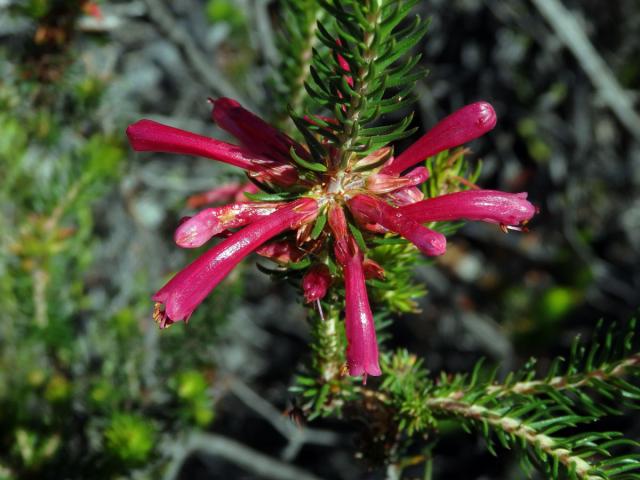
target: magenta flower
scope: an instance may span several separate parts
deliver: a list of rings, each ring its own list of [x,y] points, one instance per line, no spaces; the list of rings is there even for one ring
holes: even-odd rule
[[[496,114],[492,106],[486,102],[478,102],[466,106],[458,110],[444,119],[400,155],[385,166],[381,172],[390,175],[396,175],[416,164],[443,151],[456,147],[480,137],[495,127],[497,120]]]
[[[468,190],[425,199],[420,185],[429,179],[429,172],[423,162],[429,157],[472,140],[491,130],[496,124],[496,113],[487,102],[479,102],[466,106],[446,118],[396,158],[391,146],[385,146],[360,159],[356,154],[344,165],[337,166],[335,147],[318,136],[314,141],[324,143],[326,158],[318,159],[318,149],[312,150],[271,126],[232,99],[211,100],[213,121],[237,139],[239,146],[146,120],[141,120],[127,128],[127,134],[134,150],[203,156],[244,169],[252,182],[227,184],[189,198],[188,207],[196,208],[222,202],[226,205],[210,206],[186,219],[176,228],[175,241],[182,248],[197,248],[212,240],[219,242],[178,273],[152,297],[157,302],[154,317],[162,328],[178,321],[187,321],[195,309],[212,290],[247,255],[254,252],[277,263],[279,268],[299,272],[305,301],[313,304],[322,312],[322,303],[332,288],[344,286],[346,350],[346,365],[350,376],[380,376],[375,326],[365,283],[367,279],[384,280],[385,267],[366,257],[364,248],[377,235],[399,234],[428,256],[442,255],[446,249],[446,237],[433,229],[432,223],[465,219],[494,223],[505,229],[521,229],[536,213],[525,192],[513,194],[487,190]],[[334,122],[332,118],[314,117],[299,119],[316,128]],[[349,81],[349,65],[345,58],[338,58],[342,72]]]
[[[253,203],[244,202],[231,204],[225,206],[205,209],[180,224],[174,235],[174,239],[177,245],[184,248],[198,248],[215,236],[228,229],[244,226],[262,217],[269,216],[284,204],[278,203],[257,202]]]
[[[363,255],[353,237],[348,232],[344,210],[336,205],[329,209],[328,220],[329,226],[335,237],[334,244],[334,250],[337,261],[343,267],[344,279],[346,312],[345,323],[345,329],[348,345],[346,354],[348,371],[351,376],[363,376],[365,382],[367,375],[377,376],[381,375],[378,357],[378,349],[374,322],[368,299],[365,281],[365,274],[363,264]]]
[[[363,263],[363,268],[366,279],[375,279],[382,280],[385,278],[385,274],[384,270],[381,265],[373,260],[369,259],[365,259]]]
[[[237,101],[227,98],[209,99],[213,106],[212,118],[218,126],[238,139],[241,145],[257,155],[262,155],[285,164],[291,162],[290,151],[292,147],[302,158],[308,158],[308,153],[301,145],[260,118],[244,108]]]
[[[348,344],[346,356],[350,376],[364,376],[366,381],[366,375],[377,376],[381,375],[378,356],[378,348],[374,323],[367,293],[361,253],[352,239],[353,253],[342,265],[344,272],[344,281],[346,296],[346,309],[345,328]]]
[[[295,229],[315,218],[319,207],[314,199],[302,198],[279,209],[275,212],[255,222],[229,237],[203,254],[176,275],[151,298],[157,302],[154,317],[162,328],[178,321],[187,321],[195,309],[204,299],[229,273],[243,258],[271,238],[289,229]]]
[[[126,133],[133,148],[137,151],[150,151],[201,156],[239,167],[247,171],[258,180],[287,186],[296,183],[298,179],[297,171],[293,166],[266,157],[244,148],[214,139],[165,125],[151,120],[143,119],[129,126]]]
[[[355,217],[362,221],[380,225],[384,228],[402,236],[417,246],[420,251],[429,256],[442,255],[446,249],[446,238],[441,233],[430,230],[408,216],[404,215],[399,209],[391,206],[383,200],[368,195],[358,195],[348,201],[348,205]]]
[[[521,225],[525,225],[532,218],[536,211],[535,207],[527,200],[527,192],[513,194],[490,190],[468,190],[440,196],[432,198],[401,207],[399,211],[404,215],[420,223],[439,221],[453,221],[465,219],[475,221],[482,221],[502,225],[506,227],[517,228]]]
[[[282,265],[286,265],[298,262],[304,258],[306,254],[306,252],[298,247],[297,243],[290,239],[285,240],[269,242],[258,249],[257,248],[256,253],[277,263]]]
[[[429,170],[425,167],[418,167],[401,177],[380,173],[371,175],[367,178],[366,185],[366,189],[371,192],[379,194],[406,190],[417,185],[424,183],[429,177]]]

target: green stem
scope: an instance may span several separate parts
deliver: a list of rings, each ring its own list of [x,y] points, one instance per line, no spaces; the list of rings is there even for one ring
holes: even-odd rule
[[[320,376],[324,382],[330,382],[340,377],[340,372],[343,361],[343,354],[341,346],[339,331],[340,310],[332,305],[327,309],[326,304],[321,308],[324,308],[324,319],[317,315],[314,321],[314,364]]]
[[[342,124],[342,131],[338,138],[338,144],[336,145],[339,151],[339,168],[344,171],[348,166],[351,159],[351,150],[358,137],[358,128],[356,127],[359,121],[363,105],[361,99],[365,97],[368,91],[372,79],[370,78],[371,68],[377,58],[376,52],[373,50],[372,46],[377,35],[382,13],[381,5],[375,1],[368,1],[366,6],[370,11],[368,17],[369,23],[374,29],[364,32],[363,41],[365,48],[362,53],[363,63],[356,72],[352,73],[354,95],[351,96],[348,109],[345,115],[345,120]],[[357,6],[354,8],[361,8]]]

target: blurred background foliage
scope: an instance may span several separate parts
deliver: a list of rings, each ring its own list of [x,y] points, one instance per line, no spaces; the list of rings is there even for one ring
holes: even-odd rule
[[[375,428],[344,412],[349,421],[319,420],[312,428],[296,427],[284,413],[299,421],[296,399],[286,390],[308,357],[309,328],[293,287],[273,282],[251,266],[233,273],[189,322],[159,333],[151,318],[149,297],[191,254],[172,246],[172,229],[187,211],[185,197],[234,179],[232,169],[200,159],[131,154],[123,138],[125,125],[143,116],[224,138],[210,123],[206,96],[232,96],[268,118],[283,114],[273,104],[278,53],[275,29],[283,21],[278,2],[265,0],[100,1],[0,0],[0,478],[383,478],[359,458]],[[540,211],[527,235],[506,235],[487,225],[469,225],[460,230],[443,259],[415,267],[430,293],[419,300],[422,313],[395,320],[388,328],[391,346],[404,346],[421,357],[432,372],[468,370],[481,355],[501,364],[505,371],[523,364],[531,354],[544,360],[563,353],[577,332],[589,336],[599,318],[625,321],[637,313],[640,276],[640,141],[611,108],[606,95],[532,3],[527,0],[428,0],[419,5],[420,14],[432,22],[421,51],[430,75],[419,87],[414,124],[423,130],[460,105],[482,98],[495,104],[500,120],[495,132],[472,145],[474,158],[483,160],[482,187],[527,192]],[[564,2],[633,104],[640,89],[640,5],[636,0]],[[492,458],[474,439],[454,430],[445,434],[434,452],[434,478],[518,478],[517,462]],[[631,416],[612,426],[638,439],[640,421]]]

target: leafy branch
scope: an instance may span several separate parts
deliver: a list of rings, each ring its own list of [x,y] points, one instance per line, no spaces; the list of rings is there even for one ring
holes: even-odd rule
[[[322,415],[340,414],[346,405],[364,400],[376,403],[395,418],[394,427],[404,434],[399,442],[421,442],[425,431],[437,431],[440,422],[446,419],[457,421],[468,432],[476,431],[483,435],[490,451],[497,455],[496,446],[523,451],[522,462],[524,470],[536,468],[552,479],[569,478],[584,480],[608,479],[615,480],[640,478],[640,443],[624,438],[619,432],[603,432],[593,428],[603,415],[622,414],[621,408],[640,409],[640,388],[635,380],[640,378],[640,356],[634,343],[636,322],[632,321],[625,330],[617,334],[616,325],[612,326],[588,348],[576,338],[568,361],[557,359],[542,379],[536,379],[535,362],[531,361],[521,371],[508,375],[503,383],[495,382],[496,368],[488,372],[479,361],[471,374],[443,375],[434,381],[419,359],[403,350],[383,356],[383,381],[377,390],[355,384],[344,377],[334,378],[328,383],[305,377],[298,387],[309,400],[305,407]],[[317,395],[323,389],[330,394]]]
[[[535,361],[530,361],[526,367],[516,374],[509,376],[502,385],[489,385],[486,391],[488,395],[494,396],[498,399],[506,399],[510,397],[531,398],[535,397],[548,398],[567,410],[578,410],[596,418],[608,415],[621,415],[624,408],[637,408],[640,403],[640,388],[629,382],[626,378],[640,375],[640,354],[633,352],[636,321],[632,320],[621,340],[616,342],[616,325],[614,324],[604,333],[602,342],[596,341],[588,349],[576,338],[571,349],[571,354],[568,361],[558,358],[553,362],[544,378],[539,380],[535,379]],[[598,331],[603,329],[600,323]]]
[[[392,125],[367,127],[382,116],[393,112],[413,101],[412,90],[416,81],[424,75],[424,71],[416,68],[420,55],[401,60],[426,32],[427,27],[417,16],[407,27],[398,28],[418,2],[414,0],[403,2],[388,0],[370,0],[359,2],[340,0],[319,0],[322,6],[333,20],[331,25],[318,24],[318,38],[322,45],[331,54],[325,55],[315,48],[310,72],[311,76],[305,86],[310,97],[334,116],[331,121],[312,115],[303,123],[300,117],[296,123],[300,128],[312,131],[324,138],[336,151],[334,158],[335,165],[328,165],[344,170],[354,157],[360,158],[413,132],[406,130],[411,121],[410,116]],[[326,157],[324,149],[318,156]]]
[[[495,454],[491,431],[504,448],[518,447],[527,449],[532,461],[551,478],[560,478],[562,466],[570,478],[590,480],[628,478],[627,474],[633,471],[640,471],[640,454],[632,454],[619,457],[611,457],[610,450],[617,447],[639,447],[638,443],[622,438],[622,434],[607,432],[592,432],[565,437],[555,437],[551,434],[592,420],[591,418],[572,415],[547,416],[542,414],[545,410],[549,413],[558,411],[551,402],[530,402],[516,410],[510,404],[503,407],[489,407],[461,400],[446,397],[429,399],[426,404],[436,414],[450,415],[460,419],[469,426],[482,430],[491,451]]]
[[[435,426],[443,418],[458,419],[467,430],[478,430],[484,435],[489,449],[495,454],[495,440],[506,449],[516,447],[529,452],[523,464],[527,469],[533,464],[553,478],[605,479],[640,478],[631,473],[640,471],[640,453],[616,455],[618,449],[637,449],[640,445],[616,432],[584,431],[584,426],[605,415],[622,414],[621,408],[640,409],[640,388],[631,380],[640,377],[640,354],[634,352],[635,321],[631,321],[626,329],[618,335],[615,323],[588,348],[577,339],[573,343],[569,360],[556,359],[543,379],[536,379],[535,362],[531,361],[520,371],[509,375],[501,385],[495,382],[495,369],[486,376],[482,361],[478,363],[471,374],[441,375],[438,382],[431,381],[418,360],[404,352],[398,353],[387,362],[388,374],[382,388],[399,413],[401,423],[410,434]]]

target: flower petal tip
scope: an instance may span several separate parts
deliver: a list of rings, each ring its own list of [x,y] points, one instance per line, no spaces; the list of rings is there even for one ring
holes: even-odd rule
[[[476,125],[485,133],[491,130],[496,127],[497,121],[497,115],[493,107],[489,102],[481,101],[471,105],[473,108],[474,106],[477,111]]]
[[[348,364],[347,367],[349,375],[353,377],[358,377],[362,376],[365,383],[366,383],[366,376],[380,376],[382,373],[380,368],[377,363],[372,363],[367,365],[357,364]]]
[[[213,209],[207,209],[200,212],[196,215],[187,219],[179,225],[174,234],[174,240],[177,245],[183,248],[196,248],[203,245],[215,235],[225,228],[220,226],[220,222],[212,215]]]
[[[131,146],[136,151],[147,151],[153,148],[152,147],[149,141],[149,136],[152,135],[157,126],[156,122],[146,119],[142,119],[128,126],[125,132]]]

